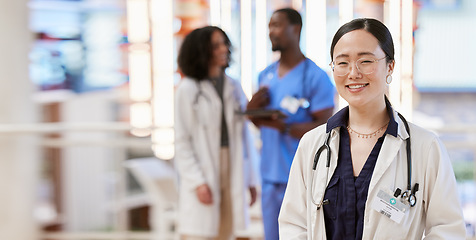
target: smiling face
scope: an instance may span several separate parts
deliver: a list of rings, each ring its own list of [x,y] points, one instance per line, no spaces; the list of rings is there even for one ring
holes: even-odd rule
[[[224,68],[228,66],[229,62],[229,57],[230,51],[228,46],[226,43],[225,37],[222,32],[218,31],[214,31],[211,36],[212,57],[210,61],[210,67],[217,67]]]
[[[342,36],[336,44],[333,53],[335,65],[348,63],[350,72],[344,76],[340,76],[334,71],[334,77],[338,94],[348,102],[351,107],[374,107],[384,103],[384,96],[387,86],[385,81],[387,76],[393,72],[394,62],[387,63],[385,59],[378,61],[386,56],[384,52],[381,48],[378,41],[373,35],[362,29],[349,32]],[[374,71],[369,74],[364,74],[359,71],[356,66],[356,62],[361,59],[366,59],[370,61],[377,60],[373,63],[375,66]]]

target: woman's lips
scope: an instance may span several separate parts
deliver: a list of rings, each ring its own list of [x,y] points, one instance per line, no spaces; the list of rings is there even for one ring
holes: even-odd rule
[[[357,84],[347,85],[345,86],[351,90],[359,90],[369,85],[370,84],[366,83],[364,84]]]

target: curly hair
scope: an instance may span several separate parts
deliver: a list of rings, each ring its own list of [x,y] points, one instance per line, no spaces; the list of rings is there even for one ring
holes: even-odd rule
[[[195,79],[198,81],[205,80],[208,76],[209,64],[212,59],[212,48],[211,37],[214,32],[218,31],[222,33],[225,39],[225,44],[228,48],[228,63],[230,62],[231,56],[231,43],[227,35],[221,28],[213,26],[205,26],[207,27],[199,28],[194,30],[186,36],[180,48],[177,61],[180,71],[187,76]]]

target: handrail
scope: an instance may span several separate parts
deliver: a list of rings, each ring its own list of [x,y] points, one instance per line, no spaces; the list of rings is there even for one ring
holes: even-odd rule
[[[47,232],[42,232],[40,238],[41,239],[52,239],[50,240],[57,239],[65,240],[72,239],[81,239],[88,240],[86,239],[102,240],[100,239],[109,240],[117,240],[115,239],[124,240],[149,240],[153,238],[153,232],[135,232],[129,231],[97,232],[68,232],[57,232],[53,233]]]
[[[111,147],[117,147],[140,148],[150,148],[153,143],[150,138],[143,138],[121,137],[114,137],[114,139],[109,138],[97,139],[70,139],[64,138],[44,139],[38,144],[44,147],[69,147],[88,146]]]
[[[162,127],[154,126],[142,128],[135,127],[126,122],[112,122],[64,122],[42,123],[11,124],[0,124],[0,134],[47,134],[72,131],[73,132],[96,132],[100,131],[111,132],[125,132],[137,129],[142,130],[152,130],[164,128]]]
[[[78,123],[58,122],[53,123],[40,123],[18,124],[0,124],[0,133],[15,134],[45,134],[62,132],[69,131],[113,131],[118,132],[129,131],[133,129],[128,123],[120,122],[100,122]]]
[[[19,124],[15,123],[9,124],[0,124],[0,134],[8,133],[9,134],[44,134],[71,131],[90,131],[123,132],[135,129],[152,130],[162,128],[154,126],[143,128],[132,127],[129,123],[125,122],[112,121],[110,122],[59,122],[49,123],[45,122],[41,123],[31,123]],[[476,133],[476,124],[457,124],[452,125],[446,125],[438,127],[425,127],[426,129],[442,133],[453,132],[472,133]]]

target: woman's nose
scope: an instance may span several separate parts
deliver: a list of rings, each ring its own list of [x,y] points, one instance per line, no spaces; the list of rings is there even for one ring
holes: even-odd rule
[[[350,65],[349,73],[348,77],[351,78],[356,78],[361,76],[361,73],[357,67],[355,63],[354,63]]]

